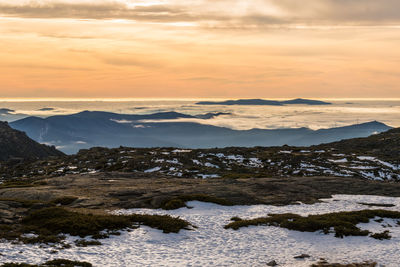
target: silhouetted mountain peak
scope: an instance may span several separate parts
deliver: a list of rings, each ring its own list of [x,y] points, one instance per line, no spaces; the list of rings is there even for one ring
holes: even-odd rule
[[[386,128],[389,127],[389,126],[381,122],[374,120],[376,121],[372,121],[363,123],[356,124],[352,126],[354,127],[382,127]]]
[[[317,100],[306,99],[300,98],[296,98],[296,99],[284,101],[281,101],[281,103],[286,105],[289,104],[295,104],[312,105],[330,105],[331,103],[323,101]]]
[[[35,141],[31,139],[23,132],[15,130],[10,127],[7,122],[0,122],[0,160],[7,160],[12,158],[31,159],[38,159],[47,157],[52,156],[60,156],[64,154],[53,147],[48,146],[40,144]]]

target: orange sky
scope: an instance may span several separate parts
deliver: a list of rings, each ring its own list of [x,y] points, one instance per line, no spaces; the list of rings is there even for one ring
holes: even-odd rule
[[[1,0],[0,8],[0,97],[220,97],[232,98],[249,97],[400,97],[400,0],[310,0],[306,3],[297,0],[257,0],[253,1],[201,0],[161,0],[157,1],[99,0],[65,0],[49,1]]]

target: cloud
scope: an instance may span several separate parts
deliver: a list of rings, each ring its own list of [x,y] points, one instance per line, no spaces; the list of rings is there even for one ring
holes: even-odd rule
[[[16,111],[14,110],[13,110],[5,108],[0,108],[0,115],[9,115],[13,113],[14,112]]]
[[[400,0],[311,0],[304,1],[292,0],[256,0],[252,1],[242,0],[235,1],[221,0],[184,1],[180,0],[168,0],[144,4],[146,2],[116,0],[112,1],[77,0],[60,0],[58,1],[29,1],[14,3],[17,1],[3,1],[0,5],[0,14],[7,16],[29,18],[62,18],[85,19],[118,19],[135,20],[149,22],[163,22],[167,23],[186,22],[196,22],[200,25],[207,25],[213,27],[262,27],[274,25],[282,26],[298,24],[359,25],[371,25],[394,24],[400,23]]]
[[[195,19],[192,15],[179,7],[171,7],[162,5],[144,6],[129,7],[126,3],[113,1],[114,2],[97,2],[89,3],[81,1],[83,3],[60,2],[50,3],[30,2],[24,5],[20,5],[11,3],[5,4],[0,2],[0,14],[7,16],[30,18],[64,18],[87,19],[119,19],[138,20],[175,22],[176,21],[190,21]]]
[[[133,122],[134,121],[128,120],[123,120],[125,119],[120,120],[114,119],[110,119],[111,121],[121,124],[129,124]]]
[[[3,64],[5,65],[0,64],[0,67],[6,66],[8,68],[15,68],[19,69],[23,68],[30,69],[42,69],[58,71],[56,70],[78,71],[91,71],[95,70],[94,68],[90,68],[78,66],[65,66],[58,64],[51,64],[31,63],[27,63],[19,62],[17,63],[11,63]]]
[[[132,67],[153,68],[158,68],[162,66],[161,63],[152,61],[153,60],[146,60],[138,58],[136,58],[124,57],[124,58],[116,56],[104,56],[99,58],[106,64],[110,65],[123,67],[126,66]]]
[[[380,24],[384,22],[399,23],[400,21],[400,14],[398,11],[400,8],[400,1],[394,0],[320,0],[308,0],[307,2],[292,0],[273,0],[271,1],[289,16],[291,21],[295,22],[326,23],[337,23],[376,24]]]
[[[231,80],[229,79],[220,78],[212,77],[203,76],[199,77],[195,77],[183,78],[180,80],[187,81],[200,81],[198,82],[206,81],[223,82],[231,82]]]

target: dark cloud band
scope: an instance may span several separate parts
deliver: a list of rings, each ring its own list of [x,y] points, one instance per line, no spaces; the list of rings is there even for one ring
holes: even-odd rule
[[[226,2],[226,10],[213,9],[216,0],[204,0],[202,4],[204,8],[198,5],[194,6],[175,3],[158,5],[129,7],[121,2],[93,2],[93,4],[60,2],[43,4],[30,3],[25,5],[9,4],[0,4],[0,15],[7,16],[29,18],[63,18],[86,19],[122,19],[155,22],[214,22],[214,25],[232,27],[239,25],[244,26],[256,26],[306,24],[353,25],[370,25],[395,24],[400,23],[400,0],[309,0],[305,2],[296,0],[272,0],[256,1],[260,8],[253,6],[248,13],[245,9],[239,16],[234,12],[230,13],[231,2],[223,0],[218,4]],[[263,9],[268,6],[273,6],[278,10],[282,11],[282,15],[271,15]]]

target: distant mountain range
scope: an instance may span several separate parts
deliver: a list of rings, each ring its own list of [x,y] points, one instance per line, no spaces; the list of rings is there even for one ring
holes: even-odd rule
[[[205,148],[239,146],[247,147],[258,146],[278,146],[286,144],[296,146],[307,146],[336,141],[344,139],[359,137],[365,137],[375,133],[387,131],[392,128],[379,122],[372,122],[349,126],[329,129],[313,130],[306,128],[266,130],[268,129],[236,130],[227,128],[190,122],[165,122],[161,120],[184,118],[201,118],[206,119],[225,114],[223,113],[211,113],[195,116],[173,112],[158,113],[145,115],[131,115],[92,111],[85,111],[77,114],[53,116],[47,118],[29,117],[10,123],[11,127],[26,132],[29,137],[41,143],[52,144],[62,151],[69,154],[76,153],[79,149],[97,146],[110,147],[128,146],[133,147],[169,147],[192,148]],[[156,122],[144,122],[147,120],[160,120]]]
[[[297,104],[308,105],[329,105],[332,103],[322,101],[298,98],[298,99],[289,100],[285,101],[267,100],[261,99],[248,99],[230,100],[217,102],[211,101],[204,101],[198,102],[195,104],[202,105],[265,105],[276,106],[293,105]]]
[[[64,154],[53,147],[37,143],[31,139],[24,133],[11,128],[6,122],[0,122],[0,160],[2,161],[11,159],[16,158],[33,160],[34,159],[38,159],[45,158],[51,156],[60,156]]]

